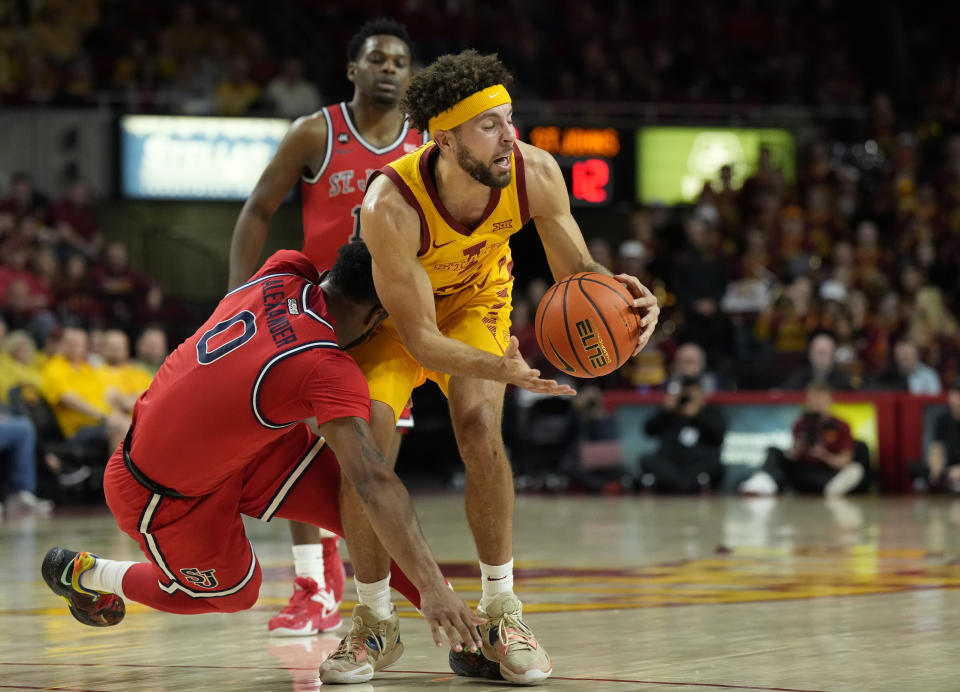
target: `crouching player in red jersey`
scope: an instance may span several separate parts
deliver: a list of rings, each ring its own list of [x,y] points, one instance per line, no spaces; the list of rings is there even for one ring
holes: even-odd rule
[[[333,269],[318,280],[316,268],[302,253],[286,250],[275,253],[249,281],[226,295],[208,320],[168,358],[134,408],[132,427],[107,464],[104,487],[107,502],[121,529],[135,539],[150,562],[120,562],[57,547],[45,554],[42,577],[55,593],[65,598],[75,619],[92,626],[116,625],[124,616],[126,598],[171,613],[234,612],[252,607],[261,586],[261,568],[243,529],[242,514],[268,521],[277,516],[312,524],[343,534],[337,501],[342,472],[360,492],[369,519],[399,565],[393,586],[423,612],[439,645],[442,631],[456,650],[479,647],[476,616],[447,586],[423,537],[406,489],[384,460],[369,428],[370,402],[366,379],[344,349],[362,341],[386,317],[373,286],[370,256],[363,242],[343,245]],[[384,626],[358,606],[353,616],[372,623],[368,636],[397,646],[398,621]],[[355,679],[373,677],[373,663]]]

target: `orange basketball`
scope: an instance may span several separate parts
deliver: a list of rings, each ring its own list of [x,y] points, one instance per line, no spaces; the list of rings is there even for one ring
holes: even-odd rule
[[[623,284],[609,276],[592,272],[581,272],[562,279],[547,290],[539,304],[535,319],[535,332],[541,350],[550,362],[561,371],[580,378],[590,378],[608,374],[616,370],[630,358],[636,347],[640,329],[640,318],[633,306],[633,297]]]

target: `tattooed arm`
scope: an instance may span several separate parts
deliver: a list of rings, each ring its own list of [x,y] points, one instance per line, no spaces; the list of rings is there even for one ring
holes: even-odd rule
[[[335,419],[310,427],[323,436],[337,457],[343,474],[355,488],[362,502],[368,519],[381,542],[421,593],[421,610],[433,630],[435,642],[440,643],[438,632],[444,630],[451,645],[457,648],[460,642],[479,644],[474,625],[477,621],[468,607],[448,588],[425,540],[409,496],[403,484],[385,461],[367,422],[359,417]]]

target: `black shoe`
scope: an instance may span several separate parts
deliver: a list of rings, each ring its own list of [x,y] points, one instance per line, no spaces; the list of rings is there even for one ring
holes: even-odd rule
[[[56,547],[48,551],[42,563],[41,572],[43,579],[54,593],[64,598],[68,603],[71,614],[80,622],[86,625],[100,627],[116,625],[122,620],[125,614],[125,604],[120,595],[87,591],[79,585],[79,575],[94,566],[97,557],[85,552],[76,552]]]
[[[451,670],[459,676],[497,680],[503,680],[499,664],[488,659],[480,652],[472,653],[467,651],[457,652],[450,649],[448,660]]]

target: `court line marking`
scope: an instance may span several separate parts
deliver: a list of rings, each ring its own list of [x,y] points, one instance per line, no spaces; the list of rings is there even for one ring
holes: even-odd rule
[[[26,663],[0,662],[0,665],[13,666],[48,667],[110,667],[133,668],[250,670],[276,670],[289,672],[295,670],[313,671],[315,667],[256,666],[190,665],[98,663]],[[551,676],[551,680],[558,680],[574,682],[606,682],[627,684],[666,685],[743,690],[757,690],[763,692],[828,692],[824,690],[727,684],[723,683],[664,681],[650,680],[578,677]],[[0,684],[0,689],[20,689],[61,690],[65,692],[99,692],[91,690],[83,690],[76,688],[17,686]],[[450,672],[402,670],[385,670],[379,672],[394,675],[423,675],[450,676]]]
[[[44,687],[21,685],[10,685],[0,684],[0,689],[14,689],[37,690],[57,690],[61,692],[110,692],[107,690],[96,690],[80,688],[68,688],[62,687],[42,686]]]
[[[693,682],[660,681],[650,680],[603,678],[578,677],[551,676],[549,680],[556,680],[576,682],[607,682],[627,684],[662,685],[669,685],[689,687],[701,687],[746,690],[758,690],[764,692],[829,692],[825,690],[812,690],[808,689],[775,687],[741,685],[718,683]],[[432,671],[383,670],[379,673],[400,674],[433,675],[447,675],[449,674]],[[474,678],[464,678],[464,680],[477,680]]]

